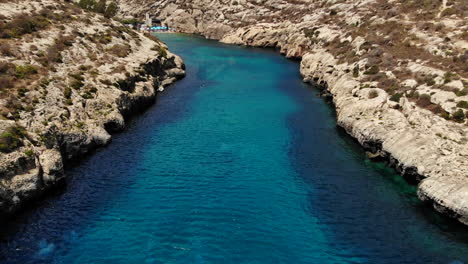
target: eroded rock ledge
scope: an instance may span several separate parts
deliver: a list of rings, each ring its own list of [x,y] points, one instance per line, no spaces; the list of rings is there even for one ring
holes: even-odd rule
[[[164,44],[154,37],[136,32],[113,20],[108,19],[101,15],[84,11],[67,1],[40,0],[36,1],[7,1],[0,4],[0,34],[0,69],[0,84],[8,85],[0,97],[0,203],[0,220],[5,219],[29,202],[38,198],[54,187],[64,182],[65,176],[64,167],[80,159],[97,148],[108,144],[111,140],[111,134],[124,130],[128,118],[154,104],[158,92],[185,75],[185,67],[181,58],[169,52]],[[26,22],[35,25],[33,32],[19,30]],[[6,34],[15,33],[14,39]]]
[[[420,199],[432,204],[436,210],[468,225],[468,129],[466,121],[461,118],[467,99],[467,68],[466,9],[461,1],[402,1],[360,0],[356,1],[306,0],[293,1],[286,0],[264,1],[247,0],[233,1],[161,1],[131,0],[121,1],[123,14],[135,15],[146,12],[156,15],[170,25],[188,33],[194,33],[229,44],[276,48],[287,57],[301,59],[301,72],[305,82],[317,83],[325,88],[337,111],[337,122],[367,150],[371,158],[385,160],[409,181],[418,185],[418,195]]]
[[[30,200],[38,198],[49,189],[54,187],[65,179],[64,164],[81,159],[96,148],[104,146],[110,142],[112,133],[122,131],[125,127],[125,120],[129,118],[134,114],[142,111],[154,103],[158,92],[162,91],[164,87],[184,76],[184,66],[181,59],[169,53],[168,58],[155,58],[143,64],[137,70],[138,74],[121,81],[129,83],[129,87],[133,90],[131,93],[112,88],[115,92],[106,95],[107,100],[90,102],[84,108],[87,113],[91,114],[105,108],[108,102],[113,102],[112,106],[107,110],[111,113],[98,119],[91,119],[83,120],[83,127],[69,130],[55,124],[48,126],[42,137],[44,146],[32,146],[36,143],[33,138],[17,151],[2,156],[0,167],[0,211],[3,216],[10,215],[20,208]],[[34,148],[34,154],[26,153],[30,148]],[[135,77],[139,81],[132,81]]]

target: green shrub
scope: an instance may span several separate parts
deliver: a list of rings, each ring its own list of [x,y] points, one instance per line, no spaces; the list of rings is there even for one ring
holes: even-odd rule
[[[0,134],[0,152],[7,153],[8,153],[19,147],[21,143],[20,139],[13,134],[8,132],[3,132],[5,133]]]
[[[104,13],[104,16],[108,18],[112,18],[113,17],[117,14],[118,10],[118,6],[115,1],[112,1],[107,7]]]
[[[442,111],[440,114],[441,117],[447,120],[451,120],[449,119],[451,118],[449,113],[446,111]]]
[[[445,84],[450,82],[452,81],[452,77],[455,76],[450,72],[446,72],[444,75],[444,82]]]
[[[25,129],[21,127],[17,126],[12,126],[14,127],[9,127],[4,133],[0,134],[0,152],[7,153],[11,152],[22,145],[22,143],[21,139],[25,137],[26,133]]]
[[[463,96],[468,95],[468,88],[465,88],[461,90],[455,92],[457,96]]]
[[[434,79],[430,77],[429,77],[425,79],[425,82],[427,86],[432,86],[436,84],[434,83],[436,83]]]
[[[454,120],[458,122],[464,122],[465,118],[465,114],[462,109],[458,109],[457,111],[452,114],[453,121]]]
[[[0,23],[0,38],[17,38],[23,35],[32,33],[45,28],[50,24],[49,20],[43,15],[34,14],[32,15],[20,15],[15,18],[7,23]]]
[[[29,76],[29,75],[36,74],[38,71],[36,67],[32,65],[28,64],[24,65],[20,65],[16,66],[15,75],[18,78],[23,79]]]
[[[131,50],[131,48],[129,45],[125,45],[117,44],[108,49],[109,53],[110,52],[114,55],[120,57],[125,57],[129,55]]]
[[[84,83],[83,82],[78,80],[74,80],[73,82],[72,80],[71,87],[76,90],[77,90],[81,89],[84,85]]]
[[[66,87],[64,91],[64,97],[68,99],[70,99],[72,94],[72,91],[70,87]]]
[[[75,125],[77,128],[82,129],[83,128],[85,124],[83,122],[79,121],[77,121]]]
[[[468,101],[461,101],[457,103],[457,107],[468,109]]]
[[[78,6],[89,11],[92,11],[104,14],[105,18],[111,18],[115,16],[117,14],[118,10],[118,6],[115,1],[112,1],[108,6],[106,2],[106,0],[100,0],[97,2],[94,0],[81,0],[78,2]]]
[[[95,0],[81,0],[78,2],[78,6],[79,6],[84,9],[88,10],[92,11],[90,10],[95,10],[95,8],[97,4]]]
[[[417,103],[418,106],[423,107],[429,106],[431,103],[431,96],[427,94],[424,94],[420,95],[418,100]]]
[[[75,79],[80,81],[84,81],[84,77],[82,73],[73,73],[69,74],[69,76]]]
[[[100,13],[105,13],[106,9],[106,0],[100,0],[95,4],[94,11]]]
[[[378,97],[379,93],[375,90],[371,90],[368,95],[368,98],[371,99]]]
[[[34,155],[34,151],[31,149],[29,149],[25,151],[24,154],[30,157]]]
[[[453,7],[449,7],[449,8],[444,9],[441,14],[442,18],[443,17],[459,14],[461,13],[463,16],[463,11],[457,10],[457,9]]]
[[[43,88],[46,88],[52,81],[52,80],[47,78],[43,78],[40,82],[40,86]]]
[[[163,47],[159,45],[155,45],[152,49],[153,50],[158,51],[158,55],[161,57],[162,57],[166,58],[167,56],[167,50]]]
[[[357,64],[353,69],[353,77],[355,78],[359,77],[359,67]]]
[[[107,44],[111,42],[112,42],[113,37],[110,35],[104,35],[100,37],[98,41],[99,41],[99,43],[103,44]]]
[[[401,98],[403,95],[402,93],[397,93],[393,94],[390,98],[390,100],[395,102],[399,102]]]
[[[24,87],[19,87],[21,88],[18,88],[17,92],[19,97],[24,97],[27,92],[29,92],[29,91],[28,89]]]
[[[376,74],[380,72],[379,67],[376,65],[371,66],[366,72],[363,73],[367,75],[372,75]]]
[[[97,88],[93,87],[90,87],[89,90],[90,93],[96,93],[97,92]]]
[[[70,77],[73,78],[70,85],[73,89],[77,90],[81,89],[84,85],[84,81],[85,79],[82,73],[77,73],[73,74],[69,74]]]
[[[321,32],[316,29],[318,28],[313,28],[311,29],[304,29],[304,35],[308,38],[314,43],[317,41],[317,37],[320,33]]]
[[[87,92],[80,95],[83,97],[81,98],[86,99],[92,99],[93,97],[91,93]]]

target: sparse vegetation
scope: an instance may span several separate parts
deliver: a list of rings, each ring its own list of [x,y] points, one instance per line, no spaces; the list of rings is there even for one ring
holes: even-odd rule
[[[436,84],[435,80],[433,78],[429,77],[428,76],[425,80],[426,85],[428,86],[432,86]]]
[[[71,74],[69,75],[71,78],[72,79],[70,83],[70,87],[76,90],[77,90],[81,89],[84,85],[84,81],[85,81],[84,77],[82,73],[74,73],[76,74]]]
[[[454,75],[454,74],[450,72],[446,72],[444,75],[444,83],[448,83],[451,82]]]
[[[63,58],[61,53],[68,47],[73,46],[74,36],[70,35],[65,35],[67,36],[62,36],[58,38],[53,42],[55,43],[48,48],[47,48],[45,56],[42,57],[37,60],[41,63],[41,64],[45,66],[49,66],[55,63],[63,63]]]
[[[66,87],[64,90],[64,96],[66,99],[70,99],[72,94],[72,91],[70,87]]]
[[[11,21],[7,22],[0,21],[0,38],[6,39],[11,38],[18,38],[26,34],[29,34],[45,28],[50,25],[49,18],[45,15],[49,13],[44,13],[42,14],[37,14],[29,15],[23,14],[18,16]]]
[[[80,129],[84,128],[85,125],[84,122],[79,121],[78,120],[75,124],[76,127]]]
[[[22,145],[22,139],[26,136],[26,132],[25,129],[19,126],[14,126],[7,128],[6,131],[1,134],[0,135],[0,152],[7,153],[11,152]]]
[[[134,25],[135,24],[142,23],[142,21],[138,19],[134,18],[130,18],[128,19],[115,19],[117,20],[123,24],[129,25],[128,24]]]
[[[457,122],[464,122],[465,118],[465,114],[463,110],[461,109],[459,109],[453,113],[452,116],[453,120]]]
[[[12,50],[11,46],[8,42],[4,41],[1,41],[0,44],[0,55],[1,55],[9,57],[14,55],[13,51]]]
[[[371,99],[375,98],[379,96],[379,93],[375,90],[371,90],[368,95],[368,98]]]
[[[400,101],[401,97],[403,97],[403,94],[401,93],[397,93],[393,94],[390,98],[391,101],[398,102]]]
[[[464,96],[468,95],[468,88],[463,88],[465,89],[459,90],[455,92],[457,96]]]
[[[80,0],[77,5],[86,10],[95,12],[103,14],[106,18],[110,18],[114,17],[117,13],[118,11],[118,7],[117,2],[113,1],[108,4],[106,0],[100,0],[97,2],[94,0]]]
[[[355,78],[359,77],[359,67],[357,64],[353,69],[353,77]]]
[[[119,57],[126,57],[130,54],[131,50],[131,47],[128,45],[116,44],[109,48],[108,51],[112,54]]]
[[[24,154],[29,157],[33,156],[34,155],[34,151],[31,149],[29,149],[25,151]]]
[[[421,107],[426,107],[430,105],[431,105],[431,96],[427,94],[424,94],[420,95],[417,101],[417,105]]]
[[[468,109],[468,101],[461,101],[457,103],[457,107],[464,108],[464,109]]]
[[[370,67],[363,73],[367,75],[372,75],[376,74],[380,72],[379,67],[376,65],[374,65]]]
[[[23,79],[28,77],[33,74],[35,74],[38,72],[37,67],[34,66],[29,64],[25,64],[27,65],[17,65],[15,71],[15,76],[18,78]]]
[[[153,34],[149,33],[145,33],[144,36],[154,41],[154,42],[161,43],[161,41]]]
[[[159,45],[155,45],[152,49],[153,50],[158,51],[158,55],[161,57],[166,58],[167,56],[167,50],[163,47]]]

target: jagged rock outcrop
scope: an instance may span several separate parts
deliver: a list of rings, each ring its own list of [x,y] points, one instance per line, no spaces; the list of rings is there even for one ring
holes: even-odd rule
[[[127,119],[155,102],[157,94],[170,84],[183,77],[185,73],[183,61],[177,56],[168,51],[166,46],[154,37],[136,32],[115,21],[98,14],[85,11],[66,1],[41,0],[37,1],[5,1],[0,4],[0,82],[2,93],[0,97],[0,196],[0,219],[16,211],[29,201],[36,199],[52,188],[62,183],[65,178],[64,167],[72,161],[78,160],[98,147],[104,146],[111,141],[111,134],[123,130]]]
[[[227,1],[213,0],[186,1],[182,0],[131,0],[121,1],[122,15],[137,15],[149,12],[180,31],[198,34],[230,44],[277,48],[287,57],[301,59],[301,72],[306,82],[318,83],[324,88],[336,107],[338,124],[365,147],[372,158],[385,160],[408,180],[419,184],[418,195],[421,200],[431,202],[436,210],[458,219],[462,223],[468,223],[468,126],[465,118],[468,96],[468,53],[467,24],[468,10],[463,1],[403,1],[361,0],[357,1],[309,0],[276,0],[272,1],[240,0]]]

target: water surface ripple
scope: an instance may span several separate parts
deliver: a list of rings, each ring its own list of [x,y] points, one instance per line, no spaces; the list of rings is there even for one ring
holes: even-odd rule
[[[187,65],[187,77],[161,94],[155,107],[133,121],[126,132],[115,136],[113,143],[71,170],[67,190],[43,202],[19,216],[18,220],[2,229],[0,259],[2,263],[273,263],[468,263],[467,233],[464,228],[442,219],[417,200],[414,189],[384,165],[369,162],[357,144],[336,127],[333,110],[314,94],[318,91],[301,83],[297,62],[290,61],[271,51],[228,46],[194,37],[178,35],[161,35],[172,50],[183,57]]]

